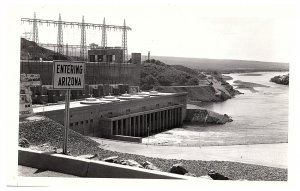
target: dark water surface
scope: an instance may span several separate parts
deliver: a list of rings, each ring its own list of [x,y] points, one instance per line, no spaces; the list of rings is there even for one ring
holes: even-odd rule
[[[276,75],[282,75],[288,72],[256,72],[255,75],[233,74],[228,75],[234,78],[228,82],[234,85],[233,81],[238,80],[256,83],[269,86],[270,87],[255,87],[253,88],[259,92],[254,93],[246,89],[237,89],[244,93],[224,102],[216,103],[203,104],[203,107],[222,114],[227,114],[232,117],[233,122],[222,125],[205,126],[193,125],[187,125],[183,128],[178,128],[152,136],[143,140],[146,144],[148,142],[154,144],[175,144],[195,146],[222,145],[248,144],[271,143],[284,143],[288,142],[288,96],[289,88],[290,87],[269,82],[270,78]]]

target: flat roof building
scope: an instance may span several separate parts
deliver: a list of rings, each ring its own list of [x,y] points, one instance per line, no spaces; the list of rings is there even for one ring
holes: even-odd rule
[[[86,104],[82,104],[78,101],[70,103],[70,128],[84,135],[117,139],[121,137],[125,137],[130,141],[131,137],[144,137],[152,134],[157,133],[173,128],[181,126],[186,115],[186,109],[187,93],[158,93],[158,94],[136,99],[121,99],[122,96],[118,97],[121,101],[115,102],[94,104],[90,105]],[[54,105],[42,107],[37,107],[33,109],[35,114],[44,115],[64,125],[64,104]]]
[[[105,48],[95,48],[88,50],[88,58],[89,62],[107,62],[122,63],[124,62],[123,57],[124,50],[120,47],[107,47]]]

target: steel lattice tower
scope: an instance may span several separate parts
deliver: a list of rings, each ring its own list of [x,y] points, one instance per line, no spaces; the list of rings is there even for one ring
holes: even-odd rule
[[[86,51],[87,53],[86,46],[86,34],[85,25],[84,16],[82,17],[81,32],[81,37],[80,52],[80,57],[84,60],[86,60]]]
[[[57,52],[61,54],[63,54],[64,50],[63,45],[63,32],[62,27],[61,14],[59,14],[58,27],[57,43]]]
[[[68,44],[66,44],[66,56],[69,56]]]
[[[37,43],[39,43],[38,30],[36,18],[36,13],[34,12],[33,27],[33,34],[32,41],[33,41]]]
[[[102,33],[102,37],[101,46],[105,49],[107,46],[107,40],[106,29],[105,18],[104,16],[103,24]]]
[[[128,60],[128,56],[127,43],[127,36],[126,23],[124,18],[124,23],[122,31],[122,40],[123,56],[123,60],[124,62]]]

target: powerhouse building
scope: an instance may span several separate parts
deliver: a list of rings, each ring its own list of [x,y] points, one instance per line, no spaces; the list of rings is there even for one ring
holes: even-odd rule
[[[84,135],[117,139],[122,139],[126,135],[126,140],[130,140],[130,137],[143,137],[181,126],[186,115],[186,107],[187,93],[160,93],[139,99],[123,100],[117,102],[93,104],[92,105],[79,103],[81,101],[70,102],[70,128]],[[34,108],[34,113],[41,115],[44,115],[64,125],[64,104],[60,105],[53,105]]]

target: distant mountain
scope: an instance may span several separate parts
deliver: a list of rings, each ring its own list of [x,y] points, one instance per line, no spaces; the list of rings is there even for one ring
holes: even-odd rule
[[[204,71],[217,71],[225,73],[228,72],[241,72],[262,71],[288,71],[289,69],[289,63],[275,62],[254,61],[244,60],[237,60],[215,59],[194,58],[176,57],[154,56],[152,56],[152,58],[157,59],[169,65],[180,65],[188,67],[192,69],[198,69]]]

